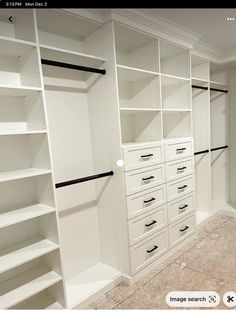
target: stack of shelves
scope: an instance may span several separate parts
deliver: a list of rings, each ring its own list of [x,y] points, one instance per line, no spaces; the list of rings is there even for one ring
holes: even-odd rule
[[[0,43],[1,47],[0,58],[0,141],[1,146],[0,187],[1,202],[0,207],[0,309],[14,308],[19,303],[23,309],[25,300],[31,301],[31,297],[39,293],[45,295],[50,293],[52,286],[55,291],[50,300],[63,302],[62,286],[56,212],[55,208],[49,151],[40,73],[38,52],[36,42],[34,22],[34,15],[32,10],[2,10],[0,14]],[[54,294],[61,292],[60,298]],[[12,16],[12,23],[7,19]]]
[[[127,264],[127,274],[134,277],[156,260],[191,237],[195,231],[194,196],[194,176],[192,131],[191,116],[192,107],[191,102],[190,54],[188,50],[159,40],[143,33],[115,24],[114,26],[116,53],[116,66],[118,85],[119,105],[121,132],[121,139],[124,163],[124,196],[126,201],[128,232],[127,242],[130,258],[130,268]]]

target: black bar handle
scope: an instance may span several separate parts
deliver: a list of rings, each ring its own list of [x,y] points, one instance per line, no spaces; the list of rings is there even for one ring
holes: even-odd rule
[[[104,75],[106,74],[106,70],[104,69],[98,69],[96,68],[79,65],[72,64],[56,61],[45,59],[41,59],[41,63],[45,65],[53,66],[70,69],[84,71],[89,72],[96,73]]]
[[[187,230],[188,228],[189,230],[189,226],[186,226],[182,229],[180,229],[180,232],[183,232]]]
[[[90,176],[85,177],[73,180],[62,182],[55,184],[55,187],[58,188],[59,188],[71,185],[88,181],[101,178],[108,176],[110,176],[114,175],[114,172],[112,171],[108,171],[110,172],[107,172]]]
[[[182,151],[186,150],[186,148],[177,148],[176,151]]]
[[[141,158],[152,157],[154,155],[152,154],[148,154],[144,155],[141,155]]]
[[[187,208],[189,206],[186,204],[180,207],[178,208],[181,210]]]
[[[228,145],[224,145],[226,146],[215,147],[217,148],[212,148],[211,151],[216,151],[217,150],[224,149],[228,148]]]
[[[187,185],[185,185],[177,188],[180,190],[183,189],[187,187]]]
[[[177,168],[177,170],[183,170],[188,168],[185,166],[183,167]]]
[[[228,90],[226,90],[215,88],[210,88],[211,91],[221,92],[224,93],[228,93]]]
[[[209,149],[205,150],[196,152],[194,152],[194,155],[204,154],[205,153],[209,153]]]
[[[145,205],[147,203],[149,203],[156,200],[156,198],[152,197],[152,198],[148,200],[144,200]]]
[[[147,227],[149,227],[155,224],[156,223],[158,222],[155,220],[154,219],[151,223],[147,224],[144,225]]]
[[[157,245],[153,245],[155,246],[151,249],[146,251],[148,252],[146,253],[151,253],[159,247]]]
[[[200,86],[196,85],[192,85],[192,88],[206,90],[208,90],[208,87]]]
[[[149,180],[154,178],[154,176],[149,176],[151,177],[143,178],[141,179],[144,181]]]

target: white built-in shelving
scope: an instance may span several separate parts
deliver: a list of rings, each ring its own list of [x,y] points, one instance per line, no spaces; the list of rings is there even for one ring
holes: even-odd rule
[[[0,195],[1,199],[0,208],[0,309],[7,309],[19,304],[21,309],[25,308],[24,302],[32,299],[33,296],[46,296],[48,291],[53,288],[52,299],[56,306],[61,306],[64,297],[63,293],[62,274],[60,259],[57,219],[53,189],[53,183],[49,147],[45,107],[42,84],[41,66],[35,24],[35,14],[34,10],[5,9],[0,12],[0,133],[1,154],[0,159]]]

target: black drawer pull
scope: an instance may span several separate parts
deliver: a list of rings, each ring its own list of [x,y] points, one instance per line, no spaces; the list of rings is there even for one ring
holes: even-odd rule
[[[148,252],[146,253],[151,253],[159,247],[157,245],[153,245],[155,246],[151,249],[146,251]]]
[[[149,180],[154,178],[154,176],[149,176],[151,177],[143,178],[141,179],[144,181]]]
[[[147,224],[144,225],[147,227],[149,227],[155,224],[156,223],[158,222],[155,220],[154,219],[151,223]]]
[[[175,150],[177,151],[177,152],[186,150],[186,148],[179,148]]]
[[[186,226],[182,229],[180,229],[180,232],[183,232],[187,230],[188,228],[189,230],[189,226]]]
[[[145,205],[147,203],[149,203],[156,200],[156,198],[152,197],[152,198],[148,200],[144,200]]]
[[[180,190],[181,190],[187,187],[187,185],[185,185],[177,188]]]
[[[152,154],[148,154],[144,155],[141,155],[141,158],[152,157],[154,155]]]
[[[184,167],[177,168],[177,170],[183,170],[187,168],[187,167],[184,166]]]
[[[187,208],[189,206],[186,204],[180,207],[178,208],[181,210]]]

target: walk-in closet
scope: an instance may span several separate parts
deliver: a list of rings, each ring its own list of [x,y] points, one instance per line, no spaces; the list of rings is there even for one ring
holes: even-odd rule
[[[0,252],[0,309],[73,309],[86,308],[95,300],[120,284],[133,285],[166,261],[173,255],[196,239],[199,229],[214,216],[222,213],[235,217],[236,151],[234,144],[236,111],[234,107],[236,75],[236,58],[215,56],[198,44],[200,36],[173,20],[152,9],[0,9]]]

